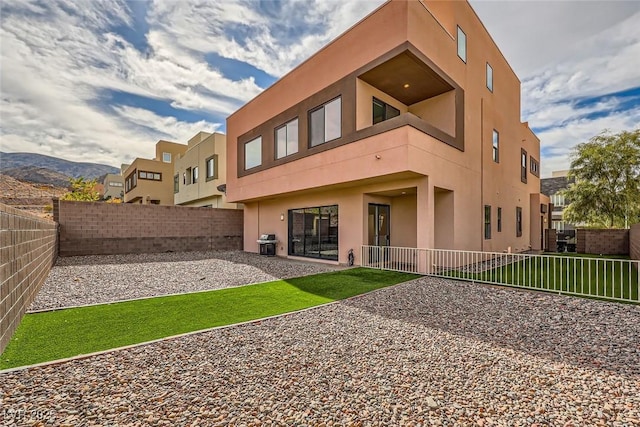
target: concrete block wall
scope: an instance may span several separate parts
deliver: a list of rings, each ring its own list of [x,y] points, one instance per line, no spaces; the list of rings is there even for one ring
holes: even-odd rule
[[[0,204],[0,353],[4,350],[26,310],[33,300],[47,277],[57,255],[57,225],[52,221],[46,220],[5,205]]]
[[[59,256],[113,254],[193,251],[198,250],[225,250],[242,249],[243,233],[243,210],[131,204],[111,204],[96,202],[76,202],[55,200],[54,205],[54,217],[60,224]]]
[[[576,249],[578,253],[610,255],[629,255],[629,229],[576,229]]]
[[[640,260],[640,223],[632,225],[629,231],[629,245],[630,249],[629,254],[630,254],[630,258],[636,260]]]

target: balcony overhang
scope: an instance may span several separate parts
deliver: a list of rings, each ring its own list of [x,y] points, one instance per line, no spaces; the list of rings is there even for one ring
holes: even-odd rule
[[[429,98],[434,97],[455,89],[452,85],[446,81],[433,69],[409,50],[405,50],[392,58],[387,60],[362,74],[359,78],[369,84],[381,90],[406,105],[411,105]]]

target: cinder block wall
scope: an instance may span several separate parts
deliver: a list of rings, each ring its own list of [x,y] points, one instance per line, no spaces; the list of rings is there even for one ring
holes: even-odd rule
[[[630,258],[636,260],[640,260],[640,223],[631,226],[629,234]]]
[[[45,220],[11,207],[0,204],[0,353],[4,350],[26,310],[33,300],[40,289],[56,259],[57,251],[57,225],[52,221]]]
[[[576,248],[578,253],[610,255],[625,255],[629,254],[629,229],[577,229],[576,234],[577,244]]]
[[[223,250],[242,249],[243,235],[243,210],[131,204],[113,204],[94,202],[54,201],[54,219],[60,224],[59,256],[166,252],[170,251]]]

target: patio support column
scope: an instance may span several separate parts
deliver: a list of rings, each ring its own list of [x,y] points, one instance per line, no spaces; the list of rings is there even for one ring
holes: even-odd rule
[[[433,185],[430,184],[428,176],[420,179],[417,188],[417,248],[433,248],[434,242],[434,234],[433,230],[434,222],[434,190]]]

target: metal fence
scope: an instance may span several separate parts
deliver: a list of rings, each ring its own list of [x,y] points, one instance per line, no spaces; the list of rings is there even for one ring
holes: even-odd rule
[[[640,283],[640,261],[634,260],[606,258],[596,258],[576,255],[570,256],[504,253],[376,246],[362,246],[360,264],[365,267],[413,273],[432,276],[531,289],[557,293],[600,298],[609,300],[640,303],[639,293]]]

